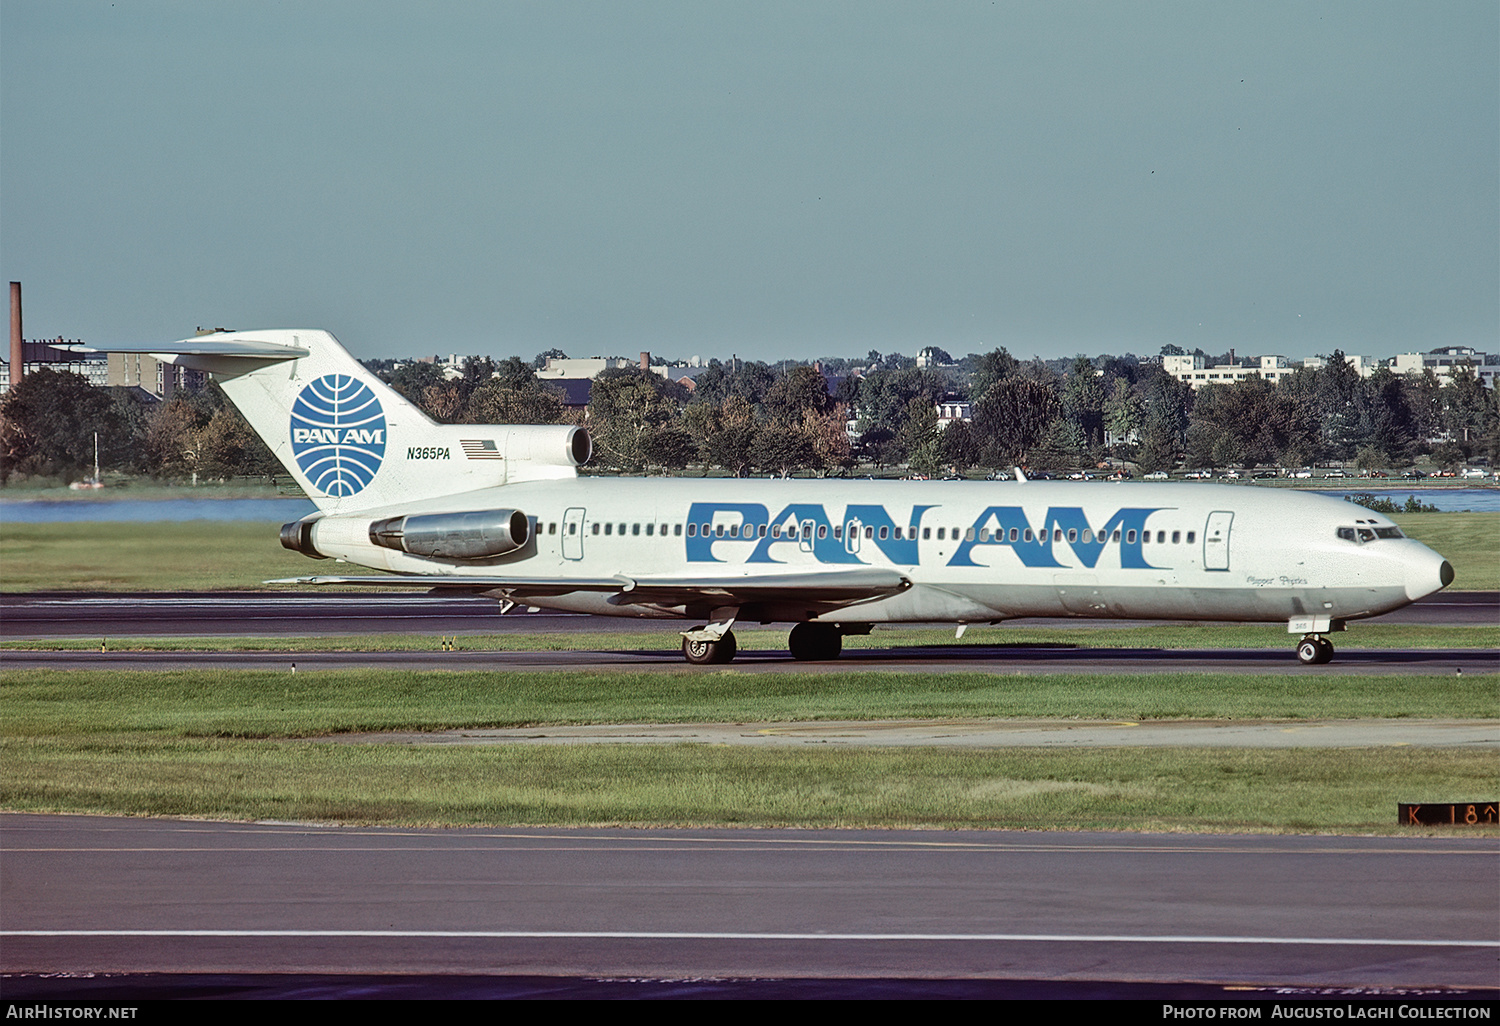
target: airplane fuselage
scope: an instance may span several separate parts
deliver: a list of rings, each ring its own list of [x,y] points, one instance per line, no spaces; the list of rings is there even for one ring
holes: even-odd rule
[[[912,584],[903,592],[829,610],[791,595],[742,607],[738,618],[789,622],[835,618],[842,622],[984,621],[1027,616],[1276,621],[1302,616],[1354,619],[1387,613],[1443,586],[1441,556],[1401,534],[1387,517],[1333,498],[1245,486],[1052,482],[905,482],[901,481],[585,478],[536,482],[325,518],[318,526],[317,549],[348,562],[397,573],[492,577],[499,571],[530,578],[660,577],[721,579],[869,567],[894,568]],[[500,557],[457,561],[414,556],[370,543],[367,526],[376,517],[497,508],[522,510],[533,525],[528,545]],[[622,616],[704,616],[712,602],[660,604],[592,591],[532,593],[519,586],[507,594],[549,608]]]

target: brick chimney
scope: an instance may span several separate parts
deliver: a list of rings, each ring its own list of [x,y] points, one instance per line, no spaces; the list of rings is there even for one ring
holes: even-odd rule
[[[21,283],[13,280],[10,284],[10,384],[12,388],[21,381],[24,365],[21,293]]]
[[[639,353],[639,368],[645,371],[650,371],[650,355],[649,351],[644,351]]]

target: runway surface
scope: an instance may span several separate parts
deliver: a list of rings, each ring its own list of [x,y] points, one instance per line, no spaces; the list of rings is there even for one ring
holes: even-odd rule
[[[850,977],[1107,981],[1221,981],[1316,987],[1496,987],[1500,940],[1494,900],[1500,848],[1495,840],[1455,836],[1375,838],[875,831],[334,828],[13,814],[0,817],[0,933],[7,972],[418,973],[683,978]]]
[[[136,671],[257,669],[291,671],[352,669],[485,671],[501,673],[555,671],[586,672],[598,671],[696,673],[818,673],[860,671],[902,672],[1055,673],[1271,673],[1302,676],[1419,674],[1445,676],[1500,673],[1500,653],[1478,649],[1340,650],[1331,665],[1305,666],[1297,662],[1289,644],[1285,649],[1146,649],[937,645],[849,651],[832,662],[799,662],[782,649],[741,652],[729,666],[689,667],[679,652],[670,650],[530,652],[328,652],[259,652],[5,651],[0,659],[6,669],[132,670]]]

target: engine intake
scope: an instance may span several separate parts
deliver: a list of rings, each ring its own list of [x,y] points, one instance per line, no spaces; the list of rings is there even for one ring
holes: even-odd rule
[[[524,513],[516,510],[493,510],[472,512],[410,515],[382,519],[370,523],[369,538],[373,544],[419,556],[454,559],[479,559],[503,555],[525,546],[530,538],[530,523]]]

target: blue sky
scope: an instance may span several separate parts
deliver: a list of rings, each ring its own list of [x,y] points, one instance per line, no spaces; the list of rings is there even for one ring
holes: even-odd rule
[[[447,352],[694,355],[774,360],[942,347],[958,355],[1004,345],[1019,356],[1158,350],[1164,344],[1300,357],[1337,349],[1374,355],[1459,343],[1495,351],[1500,330],[1500,6],[1487,2],[1038,3],[501,2],[6,0],[0,3],[0,272],[24,283],[27,334],[116,342],[182,338],[199,326],[328,328],[360,357]]]

